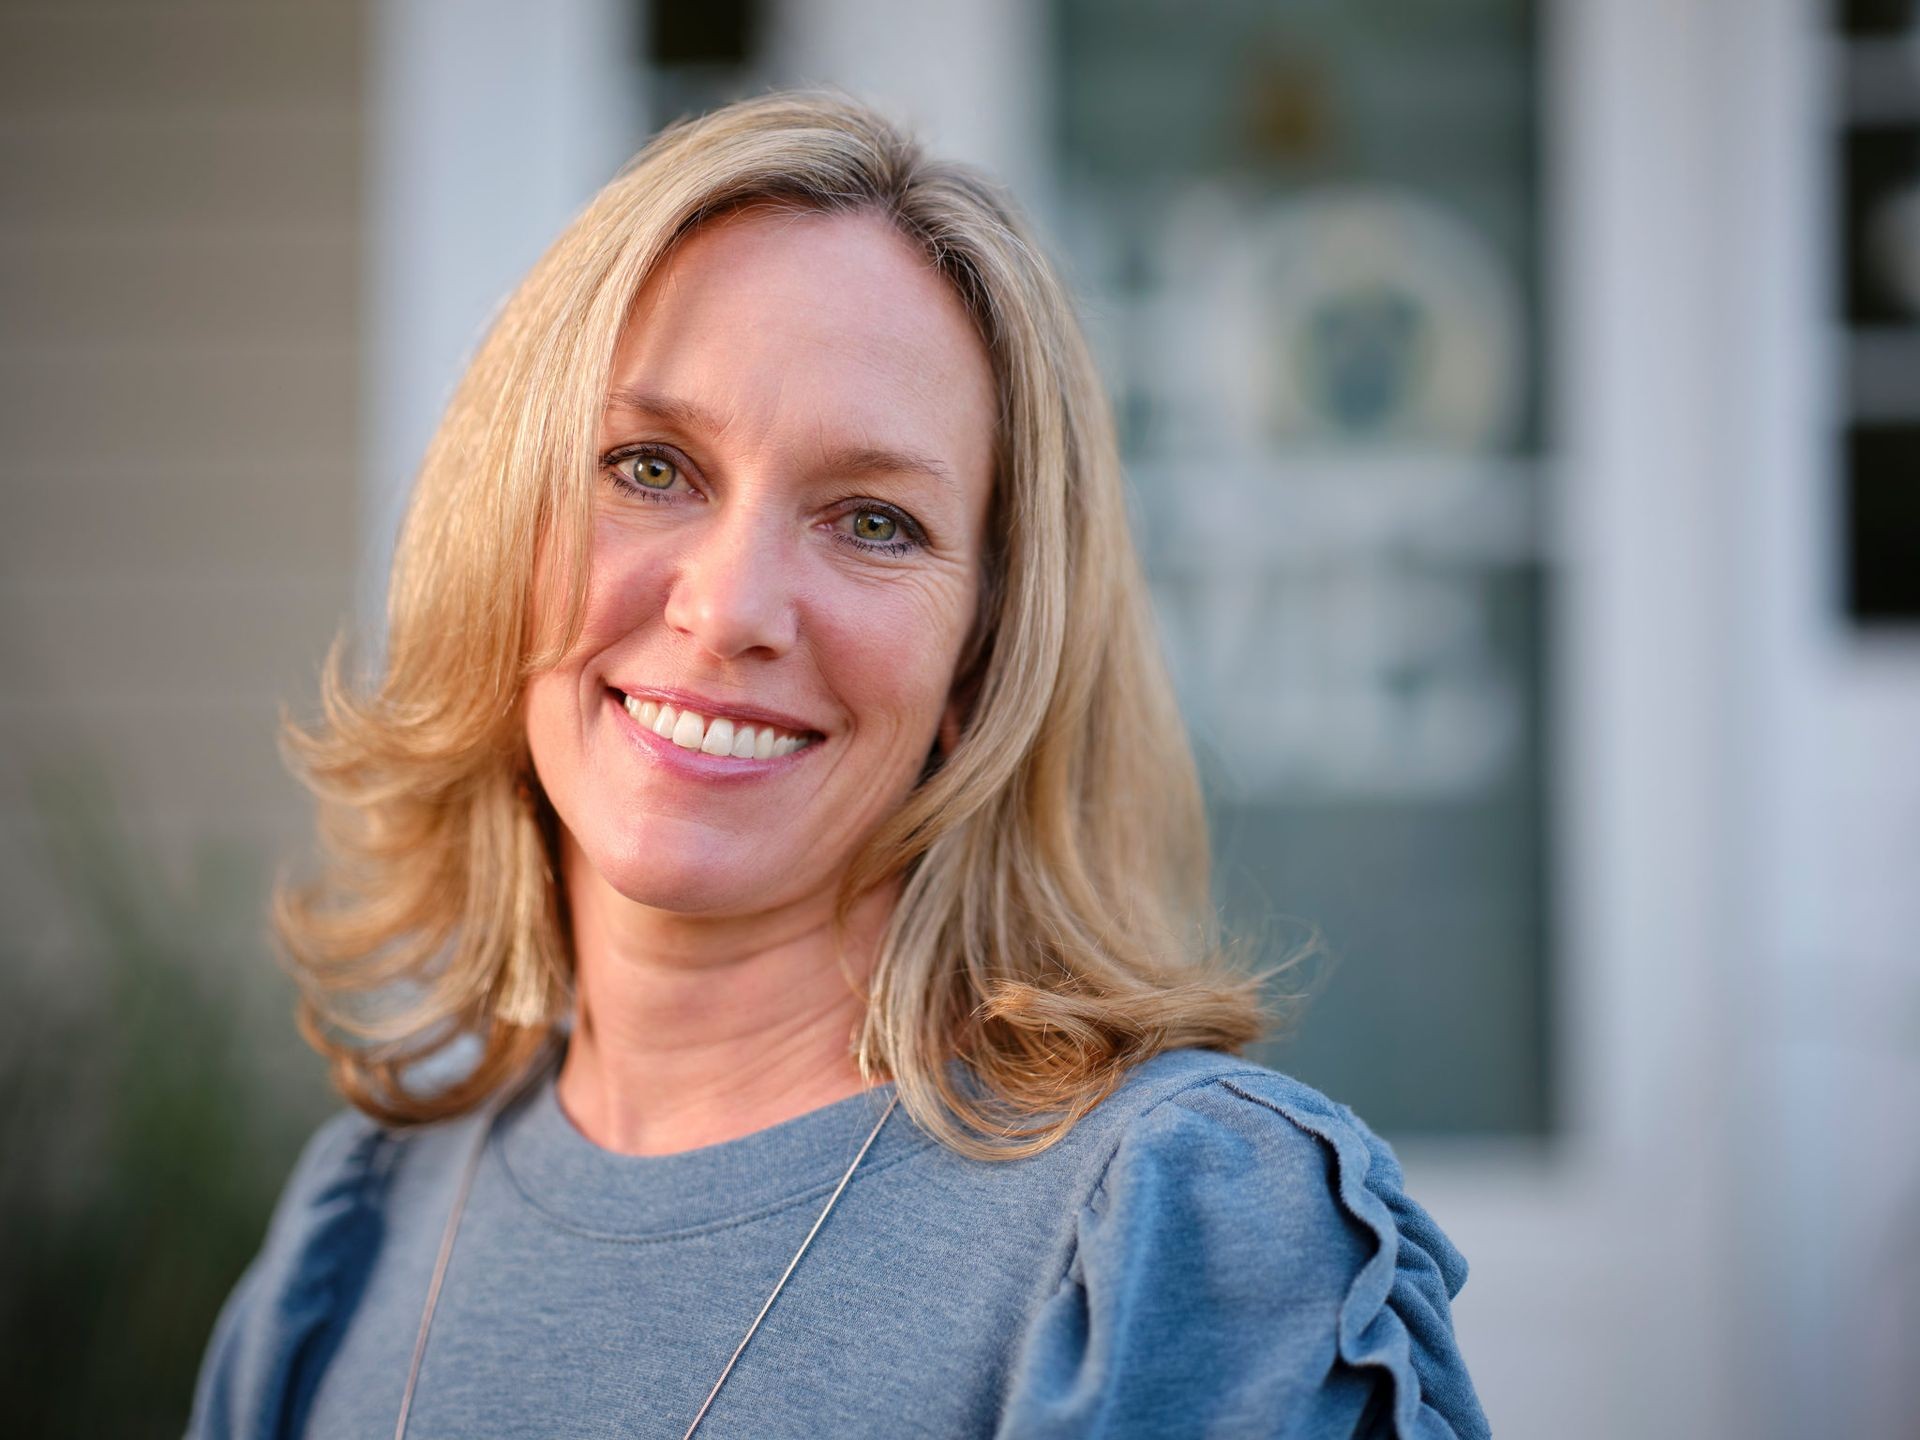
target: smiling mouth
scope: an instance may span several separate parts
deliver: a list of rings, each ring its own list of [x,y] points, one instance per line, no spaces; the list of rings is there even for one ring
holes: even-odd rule
[[[765,760],[788,755],[817,743],[822,737],[816,732],[790,732],[762,722],[749,722],[725,716],[707,716],[669,704],[622,694],[623,705],[636,722],[679,747],[714,757],[742,760]]]

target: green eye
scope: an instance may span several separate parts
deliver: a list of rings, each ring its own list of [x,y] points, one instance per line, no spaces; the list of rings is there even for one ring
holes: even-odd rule
[[[856,512],[853,521],[853,533],[856,538],[871,543],[886,543],[894,540],[898,531],[898,522],[889,516],[875,511]]]
[[[632,479],[642,487],[657,490],[666,490],[671,488],[678,473],[677,468],[670,460],[658,455],[645,454],[630,457]]]

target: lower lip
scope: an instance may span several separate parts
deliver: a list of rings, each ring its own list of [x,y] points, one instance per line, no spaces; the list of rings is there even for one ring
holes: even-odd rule
[[[816,741],[786,755],[766,759],[724,758],[685,748],[643,726],[627,709],[623,699],[617,692],[607,691],[606,703],[615,713],[616,724],[622,727],[633,745],[648,759],[687,777],[706,780],[735,782],[768,778],[781,773],[802,762],[820,747],[821,742]]]

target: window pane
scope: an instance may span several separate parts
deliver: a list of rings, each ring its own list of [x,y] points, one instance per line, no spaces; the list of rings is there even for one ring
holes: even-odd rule
[[[1298,1031],[1261,1054],[1396,1132],[1538,1132],[1548,1125],[1547,914],[1541,700],[1546,573],[1538,542],[1539,336],[1533,7],[1507,0],[1413,7],[1387,0],[1208,6],[1206,23],[1166,0],[1054,0],[1060,234],[1119,410],[1139,532],[1215,817],[1221,896],[1231,922],[1273,958],[1314,926],[1334,960]]]

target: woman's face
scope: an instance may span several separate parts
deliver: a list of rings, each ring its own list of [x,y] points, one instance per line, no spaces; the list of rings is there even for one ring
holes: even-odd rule
[[[602,426],[588,601],[581,640],[562,663],[528,681],[525,720],[533,764],[578,854],[610,889],[647,906],[703,916],[756,913],[830,893],[859,844],[898,808],[915,783],[943,726],[955,726],[954,668],[975,616],[992,475],[996,396],[989,357],[957,295],[905,238],[878,217],[744,211],[706,224],[687,237],[638,295],[617,348]]]

